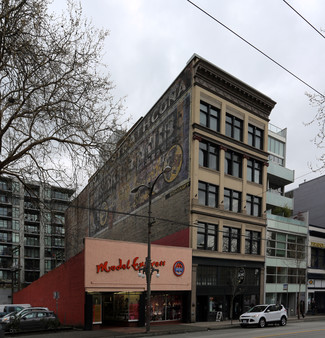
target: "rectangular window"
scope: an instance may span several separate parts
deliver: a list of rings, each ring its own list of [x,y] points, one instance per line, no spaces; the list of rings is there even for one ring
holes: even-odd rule
[[[246,199],[246,212],[249,216],[250,215],[258,217],[261,217],[261,207],[262,199],[259,197],[247,194]]]
[[[243,139],[243,121],[240,119],[234,116],[227,113],[226,116],[226,135],[239,141],[242,141]]]
[[[232,151],[225,151],[225,173],[233,176],[241,178],[242,176],[242,155]]]
[[[246,230],[245,245],[245,253],[248,254],[253,254],[258,255],[260,254],[261,238],[261,233],[259,232],[254,231]]]
[[[224,227],[223,230],[223,252],[227,252],[238,253],[240,252],[240,229],[229,227]]]
[[[263,143],[264,133],[262,129],[258,128],[253,125],[249,124],[248,127],[248,144],[258,149],[263,149]]]
[[[213,207],[217,207],[218,205],[218,187],[215,185],[200,181],[199,184],[199,189],[198,193],[199,197],[199,204],[208,206]]]
[[[320,269],[325,269],[325,250],[320,248],[311,247],[311,268]]]
[[[219,131],[220,129],[220,109],[201,101],[200,104],[200,124],[211,129],[215,131]]]
[[[0,207],[0,216],[11,216],[11,208],[4,207]]]
[[[295,235],[275,232],[267,232],[267,256],[282,257],[291,258],[297,260],[305,260],[305,237]]]
[[[207,142],[202,141],[201,143],[200,141],[199,156],[199,165],[205,167],[215,170],[218,170],[219,166],[219,151],[218,146],[214,145],[213,143]]]
[[[248,159],[247,162],[247,180],[258,184],[262,184],[262,171],[263,167],[261,162],[254,159]]]
[[[241,210],[241,192],[240,192],[233,190],[228,189],[224,189],[224,210],[227,210],[235,212],[240,212]]]
[[[217,225],[205,223],[198,223],[197,236],[197,249],[208,250],[217,250]]]

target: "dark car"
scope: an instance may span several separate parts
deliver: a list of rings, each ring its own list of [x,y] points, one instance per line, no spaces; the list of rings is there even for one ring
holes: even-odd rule
[[[57,329],[60,323],[57,317],[54,312],[45,310],[35,310],[31,311],[25,312],[21,315],[15,315],[11,316],[9,320],[5,323],[2,322],[3,327],[6,332],[33,331],[46,330],[53,330]]]

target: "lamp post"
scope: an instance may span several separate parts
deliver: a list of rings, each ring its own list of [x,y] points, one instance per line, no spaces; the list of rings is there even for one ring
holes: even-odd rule
[[[166,166],[161,173],[157,176],[153,182],[148,184],[149,185],[142,184],[132,190],[131,193],[136,193],[140,188],[144,188],[148,190],[148,223],[147,246],[147,255],[145,263],[145,267],[139,269],[139,276],[142,270],[146,277],[147,289],[146,309],[145,313],[146,319],[145,317],[146,332],[150,332],[150,326],[151,304],[151,279],[153,272],[157,271],[157,278],[159,275],[159,270],[152,267],[151,264],[151,228],[153,224],[151,217],[151,207],[153,190],[155,185],[158,180],[163,174],[171,171],[171,166]]]

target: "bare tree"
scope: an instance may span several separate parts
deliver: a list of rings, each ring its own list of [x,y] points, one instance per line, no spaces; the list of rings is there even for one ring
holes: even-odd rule
[[[114,87],[105,67],[102,63],[103,45],[108,32],[94,27],[92,23],[83,17],[81,5],[68,0],[66,14],[56,15],[49,13],[50,0],[1,0],[0,5],[0,174],[14,175],[24,179],[37,179],[51,182],[72,184],[74,178],[81,172],[92,173],[104,159],[108,158],[115,149],[117,141],[124,133],[120,118],[123,109],[122,100],[115,100],[112,91]]]
[[[319,148],[324,148],[325,134],[325,95],[313,94],[308,93],[306,94],[308,97],[310,102],[313,107],[317,108],[317,112],[311,122],[305,124],[309,125],[315,123],[316,123],[319,129],[318,134],[314,137],[313,141],[315,145]],[[325,168],[325,154],[322,154],[319,159],[321,163],[321,169]],[[310,165],[311,169],[313,169],[312,166]]]
[[[234,269],[230,270],[230,272],[228,276],[228,284],[230,288],[231,292],[230,297],[230,316],[231,324],[233,324],[234,306],[234,301],[236,296],[242,293],[242,290],[241,285],[243,282],[245,278],[245,272],[244,268],[240,267],[235,267]]]

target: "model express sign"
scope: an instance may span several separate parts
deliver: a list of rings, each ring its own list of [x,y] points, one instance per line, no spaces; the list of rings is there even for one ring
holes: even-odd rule
[[[104,261],[106,262],[96,265],[96,271],[97,273],[102,272],[110,272],[115,271],[128,270],[132,268],[137,272],[140,268],[145,266],[145,262],[139,262],[139,257],[136,257],[132,260],[128,259],[124,264],[122,259],[119,259],[119,264],[115,265],[109,265],[108,261]],[[158,267],[165,266],[165,261],[152,261],[151,264],[152,267]]]

